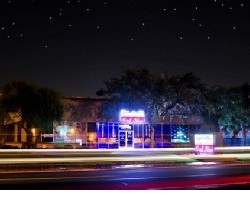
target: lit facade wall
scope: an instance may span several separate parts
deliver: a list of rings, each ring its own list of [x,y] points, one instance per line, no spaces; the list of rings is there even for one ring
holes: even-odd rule
[[[87,142],[87,136],[88,138],[87,129],[87,123],[85,122],[66,121],[62,122],[55,122],[53,128],[53,132],[52,137],[53,137],[52,141],[56,143],[78,143],[81,145]]]
[[[62,122],[54,123],[53,142],[58,143],[79,143],[84,148],[114,149],[131,148],[136,149],[153,147],[154,148],[164,148],[180,146],[192,146],[192,135],[198,132],[200,127],[197,121],[193,123],[190,119],[182,119],[169,117],[165,118],[153,127],[147,121],[146,116],[143,110],[134,111],[124,110],[119,111],[119,119],[113,119],[105,120],[97,118],[103,100],[98,99],[96,100],[92,99],[70,98],[64,100],[64,104],[68,111],[64,113],[64,116]]]
[[[151,136],[149,124],[125,124],[117,122],[62,122],[54,124],[54,143],[78,143],[84,148],[109,149],[133,149],[150,148],[150,140]],[[154,148],[165,148],[174,147],[178,144],[180,146],[191,146],[190,138],[196,133],[199,133],[200,125],[195,124],[191,125],[161,124],[156,124],[154,128]]]

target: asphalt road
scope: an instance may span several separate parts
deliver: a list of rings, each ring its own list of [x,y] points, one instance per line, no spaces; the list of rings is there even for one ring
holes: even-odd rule
[[[89,190],[124,190],[151,189],[155,190],[182,189],[246,189],[250,188],[250,156],[249,152],[250,148],[246,147],[242,148],[223,148],[216,150],[221,152],[214,155],[195,155],[191,153],[192,149],[167,149],[161,150],[157,149],[129,151],[93,150],[68,150],[64,149],[58,150],[0,150],[0,189],[7,189],[29,190],[33,189],[44,190],[57,189],[70,190],[74,189]]]
[[[2,173],[0,180],[0,188],[3,190],[13,189],[18,190],[96,190],[170,190],[181,189],[185,190],[189,189],[193,190],[206,189],[248,189],[250,185],[250,164],[211,164],[205,163],[202,165],[189,165],[166,167],[158,167],[138,165],[122,166],[113,166],[113,168],[107,169],[79,169],[55,168],[49,171],[31,172],[21,171],[14,173]]]

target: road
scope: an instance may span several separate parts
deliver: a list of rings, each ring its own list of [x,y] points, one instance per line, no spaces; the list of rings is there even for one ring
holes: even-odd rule
[[[175,167],[158,167],[138,165],[122,166],[113,166],[113,168],[107,169],[78,169],[56,168],[50,171],[31,172],[21,171],[14,173],[2,173],[0,180],[0,188],[3,190],[7,189],[24,190],[108,190],[160,190],[190,189],[194,190],[201,189],[247,189],[250,185],[250,164],[209,164],[207,163],[203,165],[186,165]]]
[[[228,186],[243,189],[249,187],[250,179],[250,147],[243,148],[226,148],[216,149],[217,153],[214,155],[194,155],[191,149],[159,149],[124,151],[100,150],[68,150],[64,149],[56,150],[0,150],[0,189],[68,189],[111,190],[152,189],[187,189],[228,188]]]

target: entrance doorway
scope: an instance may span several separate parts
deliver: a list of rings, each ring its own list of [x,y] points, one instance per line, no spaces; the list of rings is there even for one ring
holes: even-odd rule
[[[121,149],[130,148],[128,149],[134,148],[134,131],[120,131],[119,134],[119,148]]]

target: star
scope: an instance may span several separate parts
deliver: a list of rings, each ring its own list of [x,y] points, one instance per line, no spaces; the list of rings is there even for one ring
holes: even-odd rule
[[[170,44],[177,47],[186,56],[190,56],[193,52],[188,52],[187,44],[195,43],[197,48],[203,42],[206,44],[211,44],[211,49],[222,44],[219,40],[223,37],[223,44],[222,48],[226,48],[227,43],[231,47],[237,44],[242,56],[246,56],[248,40],[249,26],[247,26],[248,19],[247,12],[248,6],[245,0],[236,0],[232,1],[220,0],[216,0],[200,1],[196,0],[178,1],[151,1],[145,1],[145,5],[132,1],[121,3],[105,0],[101,1],[67,0],[57,1],[27,0],[27,6],[22,4],[16,0],[2,0],[0,4],[3,8],[1,12],[2,16],[0,20],[0,44],[0,48],[8,47],[22,52],[22,49],[25,45],[25,50],[33,47],[38,47],[44,51],[52,50],[50,53],[59,53],[56,55],[63,55],[71,49],[59,48],[60,47],[82,48],[82,52],[86,52],[94,46],[104,49],[104,41],[110,44],[109,51],[112,51],[111,46],[118,50],[121,48],[119,44],[128,43],[126,51],[136,56],[136,48],[145,47],[140,59],[145,59],[145,64],[152,62],[152,60],[162,55],[166,46]],[[153,51],[152,58],[144,57],[147,51]],[[175,65],[176,60],[171,58],[171,65]],[[80,66],[81,59],[77,59],[77,66]],[[234,64],[238,66],[247,60],[242,61]],[[85,53],[86,59],[93,59],[94,55],[89,58]],[[17,42],[20,44],[14,46],[12,42]],[[34,51],[38,56],[41,51]],[[95,53],[100,54],[101,51],[96,51]],[[126,63],[118,63],[125,66]],[[218,47],[215,52],[220,51]],[[120,62],[127,62],[124,59]],[[157,44],[161,44],[158,49]],[[231,38],[234,41],[230,43]],[[146,44],[152,44],[152,47]],[[198,49],[193,48],[195,52]],[[159,50],[161,54],[157,54]],[[87,65],[92,62],[90,60]],[[220,59],[225,59],[225,56]],[[118,62],[118,59],[113,62]]]

